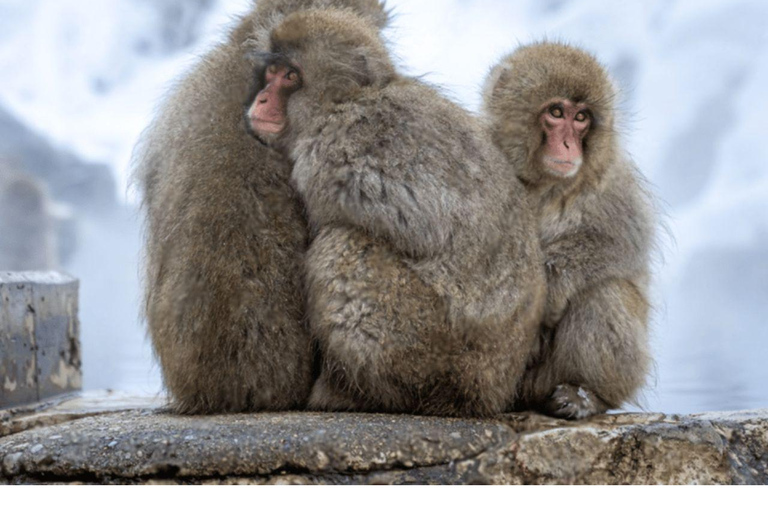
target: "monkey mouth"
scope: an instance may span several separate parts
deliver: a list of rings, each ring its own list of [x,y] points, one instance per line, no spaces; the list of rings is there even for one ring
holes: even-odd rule
[[[252,126],[253,130],[257,133],[268,134],[279,134],[283,132],[286,126],[286,123],[266,120],[252,119]]]
[[[568,178],[577,174],[581,167],[582,163],[581,157],[573,161],[569,160],[562,160],[551,157],[545,157],[544,162],[548,171],[556,176]]]

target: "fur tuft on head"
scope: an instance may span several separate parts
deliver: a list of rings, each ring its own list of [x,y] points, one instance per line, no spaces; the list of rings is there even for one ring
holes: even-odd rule
[[[260,19],[284,17],[296,12],[313,9],[324,9],[345,10],[355,14],[365,19],[379,29],[384,29],[390,22],[390,12],[386,7],[386,2],[378,0],[258,0],[256,4],[257,8],[257,14]]]
[[[377,28],[365,19],[347,10],[317,9],[297,12],[289,16],[271,34],[271,52],[290,60],[300,67],[306,85],[304,93],[315,101],[322,103],[344,101],[352,98],[365,87],[383,87],[395,77],[395,70],[385,46],[379,35]]]

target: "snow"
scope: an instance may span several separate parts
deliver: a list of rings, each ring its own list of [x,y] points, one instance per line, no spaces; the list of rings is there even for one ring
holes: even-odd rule
[[[641,0],[609,3],[597,0],[389,0],[397,18],[386,34],[403,70],[441,86],[454,100],[477,111],[483,76],[498,59],[518,44],[548,38],[577,44],[595,53],[614,73],[623,89],[622,131],[628,148],[651,182],[666,211],[665,221],[674,237],[662,239],[663,261],[657,270],[657,309],[654,345],[658,363],[656,383],[646,393],[646,407],[671,412],[768,406],[768,255],[768,183],[765,117],[768,113],[768,2],[757,0]],[[248,7],[248,0],[0,0],[0,103],[55,144],[70,149],[86,160],[109,163],[119,180],[122,198],[132,205],[137,199],[128,192],[128,164],[133,144],[148,123],[168,84],[219,38],[227,21]],[[99,351],[95,337],[108,338],[119,324],[125,342],[143,346],[134,368],[118,367],[92,381],[116,387],[157,386],[138,324],[136,272],[130,271],[90,298],[97,305],[100,294],[122,289],[133,297],[114,326],[93,307],[84,307],[83,330],[93,320],[90,345]],[[139,235],[135,229],[126,229],[124,239],[111,242],[138,254]],[[100,260],[95,249],[74,264],[81,276]]]

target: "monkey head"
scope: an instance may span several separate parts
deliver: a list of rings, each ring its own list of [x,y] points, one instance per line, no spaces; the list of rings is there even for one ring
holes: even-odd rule
[[[521,48],[505,59],[492,71],[485,87],[485,105],[495,143],[504,151],[524,182],[537,183],[554,180],[570,182],[597,175],[605,168],[615,149],[614,104],[615,90],[604,68],[590,55],[583,51],[566,45],[554,43],[542,43]]]
[[[332,9],[347,10],[365,18],[380,29],[386,27],[390,20],[390,14],[383,0],[259,0],[257,4],[257,19],[278,19],[295,12],[313,9]]]
[[[272,33],[269,53],[258,55],[257,80],[261,86],[247,112],[247,122],[250,129],[262,142],[280,149],[288,149],[301,134],[312,130],[313,123],[343,105],[389,83],[395,75],[395,71],[375,25],[347,10],[307,10],[290,15]]]

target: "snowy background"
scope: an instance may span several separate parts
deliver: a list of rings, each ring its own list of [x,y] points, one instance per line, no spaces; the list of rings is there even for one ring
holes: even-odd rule
[[[646,408],[671,412],[768,407],[768,127],[768,3],[763,0],[643,0],[612,2],[585,0],[389,0],[397,18],[387,35],[403,69],[442,86],[454,99],[476,111],[480,86],[489,67],[518,44],[547,37],[578,44],[594,52],[614,73],[624,88],[625,142],[663,202],[671,235],[662,241],[663,259],[657,268],[657,308],[653,340],[657,363],[655,379],[644,395]],[[62,266],[81,279],[81,315],[86,387],[157,393],[161,386],[139,318],[139,286],[140,220],[135,210],[137,198],[128,191],[128,165],[132,147],[170,82],[220,38],[231,17],[247,9],[247,0],[0,0],[0,159],[28,169],[46,181],[60,207],[77,218]]]

